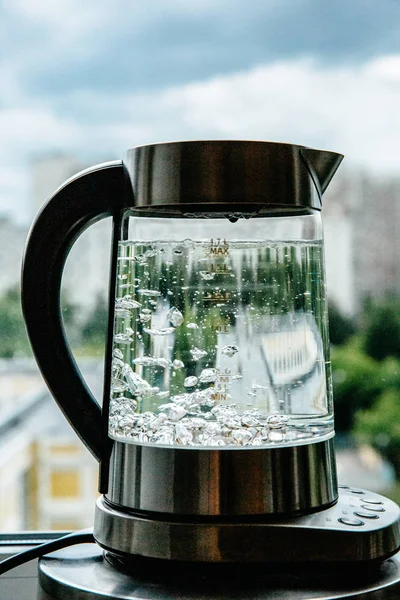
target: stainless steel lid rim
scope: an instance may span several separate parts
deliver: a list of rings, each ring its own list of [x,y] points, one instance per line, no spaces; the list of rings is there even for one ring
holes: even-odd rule
[[[320,209],[322,195],[343,157],[336,153],[317,150],[302,146],[262,141],[236,141],[201,140],[163,143],[141,146],[128,150],[125,155],[124,164],[130,179],[136,206],[149,207],[168,205],[184,207],[189,198],[193,198],[193,191],[196,190],[196,200],[201,205],[205,200],[219,205],[226,198],[239,198],[246,204],[255,204],[262,198],[265,205],[272,196],[275,204],[285,206],[306,206]],[[131,199],[127,194],[127,207]]]

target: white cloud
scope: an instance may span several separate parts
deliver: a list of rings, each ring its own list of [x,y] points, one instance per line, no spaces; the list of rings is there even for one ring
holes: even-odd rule
[[[345,153],[347,164],[355,164],[377,172],[398,174],[400,170],[399,144],[400,140],[400,121],[398,114],[400,103],[400,55],[390,55],[365,63],[360,67],[323,67],[309,59],[276,62],[231,75],[226,75],[152,94],[114,93],[110,95],[89,90],[65,94],[63,111],[55,101],[1,111],[0,181],[2,168],[7,170],[28,163],[33,153],[43,153],[63,150],[81,156],[93,156],[93,160],[119,158],[126,148],[141,144],[176,139],[253,139],[291,142]],[[28,186],[19,181],[11,198],[4,195],[11,185],[3,186],[2,205],[17,206]]]
[[[302,60],[283,62],[258,67],[247,72],[217,78],[168,91],[162,100],[179,118],[179,122],[195,133],[205,132],[218,137],[279,140],[335,150],[347,154],[349,161],[379,171],[398,172],[400,168],[400,158],[397,151],[400,140],[400,121],[398,117],[400,102],[400,56],[390,56],[365,64],[362,68],[352,67],[342,67],[322,68],[311,60]]]

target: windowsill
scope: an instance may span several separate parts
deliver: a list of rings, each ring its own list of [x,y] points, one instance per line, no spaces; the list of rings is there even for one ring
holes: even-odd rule
[[[0,576],[0,596],[1,600],[37,600],[37,558],[12,570]],[[10,534],[0,534],[0,561],[18,553],[41,544],[59,538],[69,532],[25,532]]]

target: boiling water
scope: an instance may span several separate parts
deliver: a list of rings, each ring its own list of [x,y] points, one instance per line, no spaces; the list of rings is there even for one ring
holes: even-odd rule
[[[281,243],[229,241],[215,238],[207,242],[184,241],[177,243],[162,241],[147,243],[124,242],[119,244],[109,429],[111,437],[133,443],[206,447],[226,447],[291,445],[324,438],[332,432],[332,401],[322,249],[321,243]]]

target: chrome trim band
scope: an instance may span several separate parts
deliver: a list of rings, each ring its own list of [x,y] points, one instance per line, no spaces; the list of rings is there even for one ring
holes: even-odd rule
[[[240,516],[278,514],[291,514],[309,512],[334,503],[338,496],[336,470],[332,437],[321,442],[296,446],[259,449],[234,449],[230,450],[169,448],[152,446],[144,446],[114,442],[110,463],[109,489],[105,498],[114,505],[136,511],[198,516]]]

